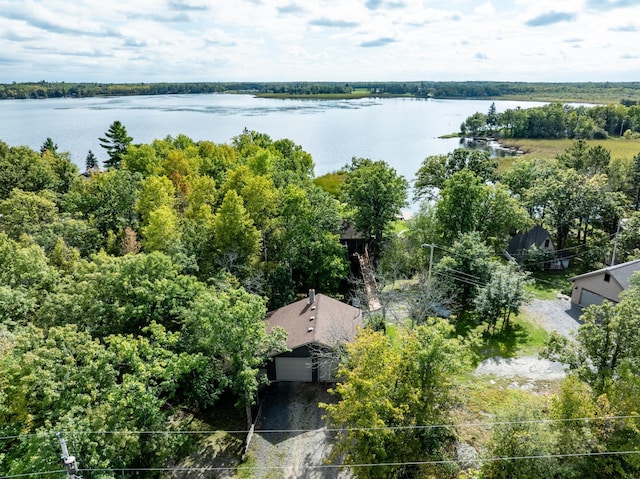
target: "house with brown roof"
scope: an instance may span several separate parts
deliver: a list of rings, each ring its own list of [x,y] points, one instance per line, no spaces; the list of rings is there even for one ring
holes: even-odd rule
[[[636,272],[640,271],[640,260],[632,261],[611,266],[570,278],[574,284],[571,297],[571,302],[584,307],[595,304],[600,305],[605,299],[615,303],[619,302],[619,294],[629,287],[629,279]]]
[[[308,297],[267,313],[268,331],[280,326],[288,333],[286,345],[290,351],[275,355],[267,366],[267,376],[271,381],[331,382],[336,380],[335,373],[337,361],[331,353],[335,348],[354,339],[358,329],[363,323],[362,313],[359,309],[322,294],[317,294],[311,289]]]

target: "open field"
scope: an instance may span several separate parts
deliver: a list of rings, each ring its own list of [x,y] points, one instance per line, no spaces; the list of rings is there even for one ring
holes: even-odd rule
[[[528,157],[546,159],[552,159],[572,146],[576,140],[572,139],[503,139],[500,144],[510,147],[517,147],[526,153],[522,157]],[[588,147],[601,146],[611,151],[611,158],[634,158],[640,151],[640,139],[634,139],[615,138],[603,140],[587,140]]]

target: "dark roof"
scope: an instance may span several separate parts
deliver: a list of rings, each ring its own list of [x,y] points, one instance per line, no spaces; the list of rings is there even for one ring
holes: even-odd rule
[[[607,267],[570,278],[570,281],[573,281],[603,273],[608,273],[617,281],[625,291],[629,285],[629,280],[632,274],[640,270],[640,259]]]
[[[512,255],[517,255],[534,245],[540,246],[543,245],[545,240],[550,239],[553,245],[549,232],[540,225],[536,225],[534,228],[525,233],[519,233],[513,236],[507,248],[508,253]]]
[[[267,313],[268,331],[278,326],[286,330],[288,334],[287,341],[287,348],[292,349],[311,343],[315,343],[333,347],[336,343],[352,341],[355,337],[358,326],[362,326],[362,314],[359,309],[322,294],[315,294],[314,304],[309,304],[309,297]]]
[[[364,239],[364,235],[356,229],[354,225],[344,223],[341,228],[340,233],[340,240],[360,240]]]

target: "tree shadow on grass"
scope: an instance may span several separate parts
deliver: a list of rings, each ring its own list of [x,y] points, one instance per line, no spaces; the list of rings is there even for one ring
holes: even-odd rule
[[[475,352],[483,359],[498,356],[505,358],[511,358],[516,356],[517,350],[528,344],[529,338],[529,334],[525,328],[520,324],[516,324],[494,331],[483,331],[482,336],[482,342]]]

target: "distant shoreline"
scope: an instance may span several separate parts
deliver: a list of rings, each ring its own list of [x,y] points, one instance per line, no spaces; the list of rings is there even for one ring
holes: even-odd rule
[[[403,98],[447,100],[458,99],[533,101],[571,103],[621,103],[627,106],[640,104],[640,82],[560,83],[484,82],[480,81],[458,82],[439,82],[421,81],[399,82],[193,82],[167,83],[75,83],[42,81],[36,82],[0,84],[0,99],[30,99],[108,97],[219,93],[252,95],[260,98],[308,100],[345,100],[371,98]]]

